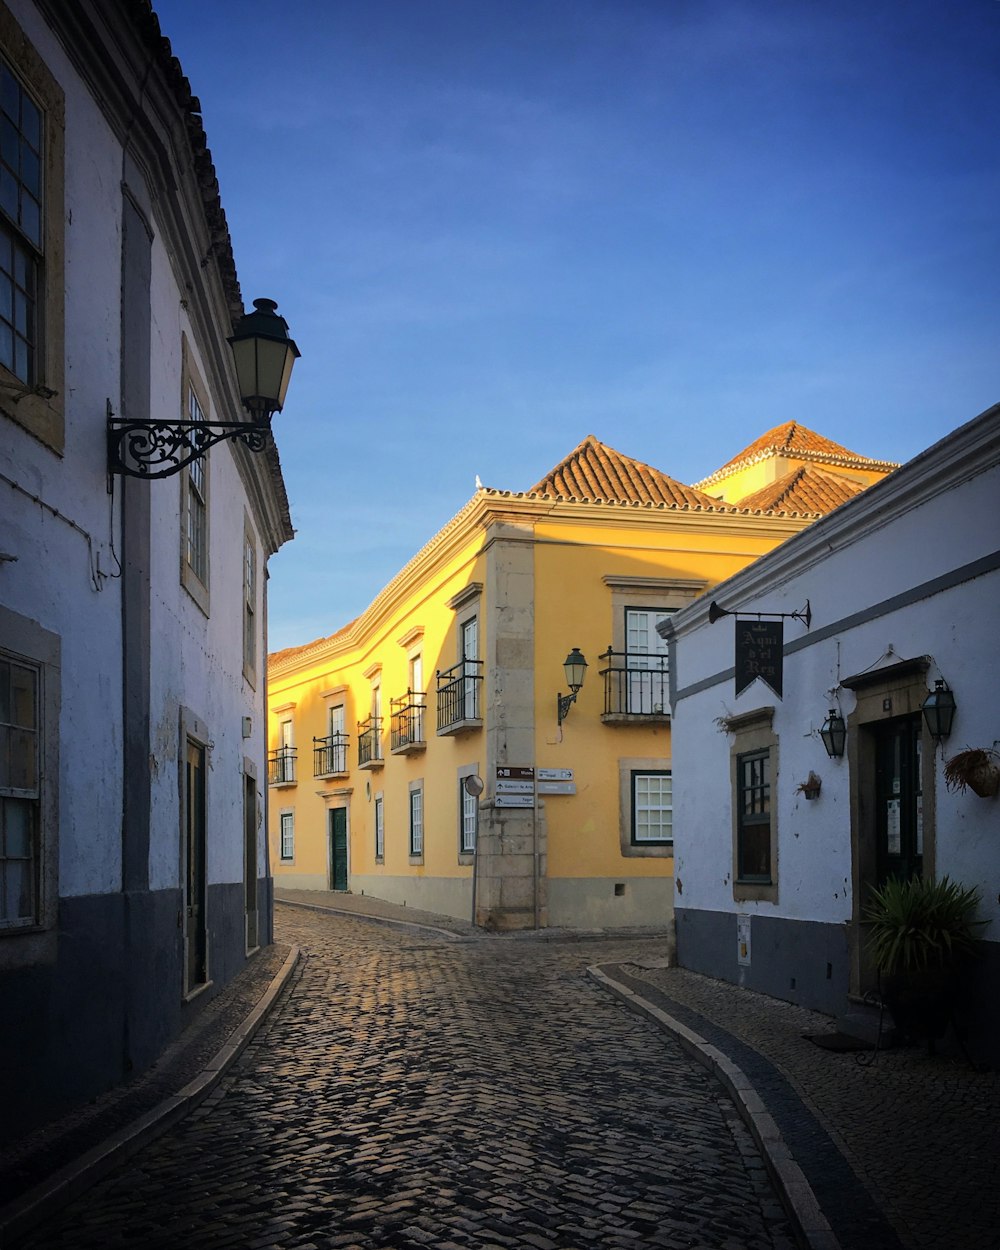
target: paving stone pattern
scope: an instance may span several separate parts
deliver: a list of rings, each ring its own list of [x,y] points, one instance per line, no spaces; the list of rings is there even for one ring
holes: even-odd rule
[[[233,1070],[203,1107],[23,1243],[33,1248],[158,1247],[404,1250],[513,1247],[540,1250],[664,1247],[691,1250],[794,1250],[792,1236],[752,1140],[715,1081],[654,1026],[630,1013],[583,976],[587,963],[627,961],[650,953],[653,942],[515,942],[485,937],[459,941],[378,927],[352,919],[278,907],[279,939],[303,948],[301,966],[281,1003]]]

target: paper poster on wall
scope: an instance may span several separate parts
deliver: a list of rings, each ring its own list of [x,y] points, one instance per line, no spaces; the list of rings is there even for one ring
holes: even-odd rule
[[[737,915],[738,961],[739,966],[750,966],[751,962],[751,915]]]
[[[900,814],[901,803],[899,799],[887,800],[887,850],[889,855],[899,855],[901,851]]]

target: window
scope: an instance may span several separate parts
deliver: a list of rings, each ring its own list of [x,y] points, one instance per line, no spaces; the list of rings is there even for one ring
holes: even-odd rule
[[[778,774],[778,740],[772,729],[774,707],[763,707],[727,718],[724,726],[734,739],[730,749],[733,845],[732,872],[734,901],[756,900],[776,903],[778,899],[778,845],[777,812],[772,800]]]
[[[294,811],[282,811],[280,815],[280,856],[283,861],[289,861],[294,859]]]
[[[672,814],[672,772],[662,770],[654,772],[631,771],[632,804],[631,839],[634,845],[643,845],[673,843]]]
[[[764,750],[738,755],[737,760],[737,863],[738,881],[771,883],[771,788],[770,751]]]
[[[464,694],[464,719],[478,719],[479,670],[477,664],[471,662],[478,661],[479,638],[477,617],[473,617],[461,624],[461,658],[463,662]]]
[[[375,832],[375,854],[377,862],[384,862],[385,849],[384,836],[384,797],[380,794],[375,797],[374,804]]]
[[[656,626],[673,614],[674,609],[625,608],[626,669],[628,674],[628,686],[625,711],[634,714],[659,714],[669,711],[669,688],[667,668],[667,642],[656,632]]]
[[[469,793],[461,779],[459,784],[460,794],[460,853],[471,853],[475,851],[478,828],[478,811],[479,801],[478,796]]]
[[[40,753],[39,692],[40,672],[37,667],[0,656],[0,928],[31,926],[38,922],[39,894],[38,834],[40,809]]]
[[[191,570],[202,584],[207,584],[208,566],[207,533],[207,454],[190,462],[187,468],[186,532],[186,559]],[[188,419],[197,422],[205,421],[204,411],[192,386],[188,389]]]
[[[418,785],[411,789],[409,795],[410,817],[409,854],[413,857],[423,856],[423,789]]]
[[[252,532],[247,528],[244,533],[243,590],[243,673],[251,683],[255,682],[257,655],[257,551]]]
[[[64,318],[65,284],[63,270],[65,215],[63,188],[63,148],[65,125],[65,105],[63,92],[8,10],[0,5],[0,380],[7,382],[11,398],[2,397],[4,412],[60,454],[64,448]]]

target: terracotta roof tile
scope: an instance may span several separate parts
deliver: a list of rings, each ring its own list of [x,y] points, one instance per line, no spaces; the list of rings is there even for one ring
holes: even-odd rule
[[[849,463],[859,466],[870,466],[887,472],[898,466],[892,462],[877,461],[854,452],[793,420],[769,430],[714,472],[697,484],[700,489],[726,476],[738,467],[774,456],[803,459],[821,463]]]
[[[269,667],[285,663],[314,649],[329,643],[348,632],[356,622],[356,618],[329,636],[313,640],[304,644],[269,653],[268,658]]]
[[[572,499],[629,503],[647,503],[727,510],[727,505],[605,445],[592,435],[588,435],[569,455],[527,493]]]
[[[825,514],[865,490],[863,483],[803,466],[783,476],[769,485],[738,501],[739,508],[754,511],[777,511],[804,514]]]

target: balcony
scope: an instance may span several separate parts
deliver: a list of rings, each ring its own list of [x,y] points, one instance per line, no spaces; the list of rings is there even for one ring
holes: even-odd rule
[[[349,736],[341,731],[324,738],[313,738],[314,777],[319,778],[333,777],[347,775],[349,771],[348,760]]]
[[[483,661],[464,659],[450,669],[437,672],[437,732],[439,736],[451,735],[482,727],[482,709]]]
[[[393,754],[412,754],[426,750],[425,725],[426,697],[425,692],[415,692],[408,690],[404,696],[391,701],[390,749]]]
[[[604,680],[604,709],[601,722],[608,724],[653,723],[670,723],[669,672],[666,656],[645,655],[614,651],[610,649],[599,657],[608,666],[598,671]]]
[[[297,781],[296,772],[297,748],[289,746],[283,746],[269,753],[268,760],[268,784],[275,787],[295,785]]]
[[[381,736],[382,726],[381,717],[371,716],[366,720],[358,723],[358,768],[370,770],[380,768],[384,763]]]

